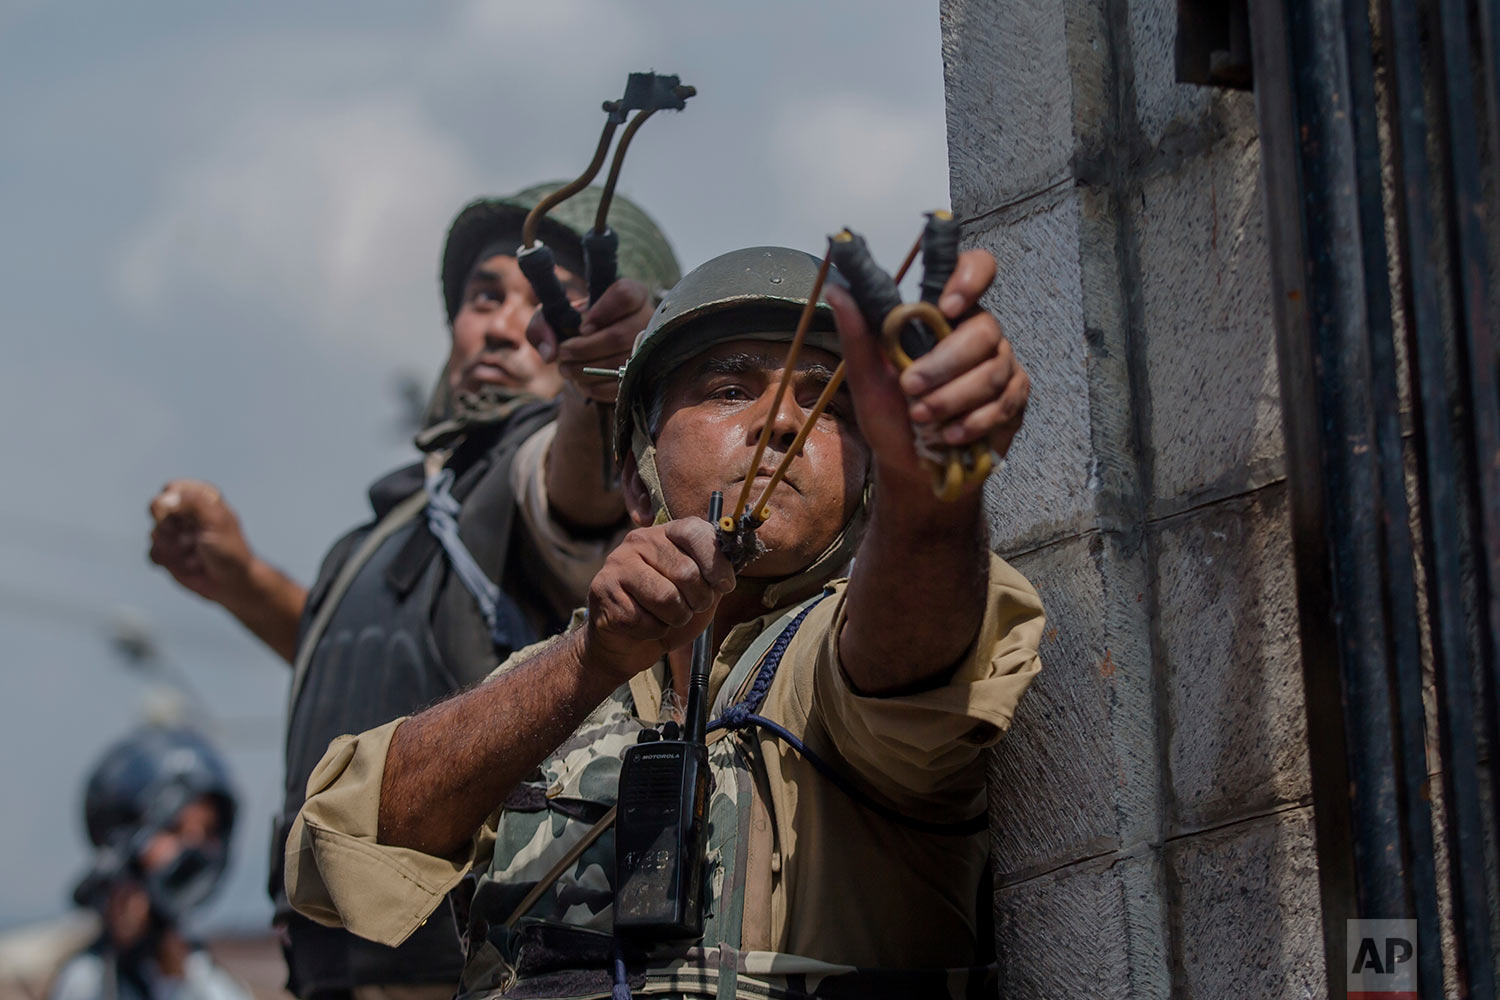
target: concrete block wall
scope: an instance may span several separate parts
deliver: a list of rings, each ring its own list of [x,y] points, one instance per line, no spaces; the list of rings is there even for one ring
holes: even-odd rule
[[[1036,583],[1051,615],[1041,674],[991,761],[991,817],[1003,996],[1023,998],[1305,998],[1326,994],[1267,258],[1253,97],[1175,83],[1172,59],[1176,9],[1174,0],[941,0],[952,198],[969,246],[989,248],[1001,267],[990,301],[1034,379],[1026,427],[987,496],[995,546]]]

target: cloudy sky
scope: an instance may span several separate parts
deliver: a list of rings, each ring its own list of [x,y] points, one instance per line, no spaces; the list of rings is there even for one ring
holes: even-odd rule
[[[658,0],[432,3],[70,3],[0,0],[0,483],[0,634],[5,654],[0,716],[0,928],[64,913],[67,887],[86,861],[79,781],[101,750],[143,718],[156,683],[112,647],[111,635],[146,634],[160,651],[154,673],[187,675],[204,705],[196,715],[229,752],[245,799],[231,881],[208,918],[218,928],[258,928],[270,914],[264,891],[270,813],[280,779],[281,726],[288,671],[215,609],[178,590],[145,562],[146,502],[165,479],[188,474],[217,482],[237,509],[257,550],[306,581],[330,540],[363,517],[365,484],[408,457],[396,384],[401,372],[433,376],[446,348],[436,273],[443,231],[467,199],[579,172],[593,150],[602,100],[619,95],[629,70],[676,72],[700,91],[683,114],[655,118],[634,144],[621,185],[665,226],[686,268],[734,247],[775,242],[819,251],[825,234],[845,225],[864,231],[889,267],[917,233],[920,211],[948,201],[938,24],[935,0],[775,0],[719,5]]]

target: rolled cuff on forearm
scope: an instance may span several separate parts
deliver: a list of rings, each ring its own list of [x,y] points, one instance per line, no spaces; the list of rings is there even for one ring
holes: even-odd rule
[[[983,777],[974,768],[981,749],[995,742],[1009,725],[1020,698],[1041,668],[1038,648],[1046,624],[1040,599],[1027,580],[1002,560],[992,555],[983,620],[973,645],[942,686],[897,696],[866,696],[853,689],[839,664],[839,636],[844,626],[845,607],[840,603],[816,672],[816,704],[823,723],[842,756],[873,786],[897,803],[914,807],[941,805],[962,813],[983,793]]]
[[[307,799],[291,827],[285,847],[286,895],[295,909],[316,922],[345,929],[364,938],[392,947],[401,944],[425,921],[493,843],[493,824],[481,829],[461,854],[446,859],[377,843],[381,787],[389,745],[402,718],[356,736],[336,738],[308,780]]]
[[[557,520],[552,509],[546,483],[547,458],[556,436],[556,423],[541,427],[518,449],[512,468],[512,485],[525,529],[540,561],[539,572],[545,584],[544,589],[562,612],[570,611],[584,603],[590,583],[608,555],[619,543],[631,526],[624,518],[615,526],[582,534],[576,533]]]

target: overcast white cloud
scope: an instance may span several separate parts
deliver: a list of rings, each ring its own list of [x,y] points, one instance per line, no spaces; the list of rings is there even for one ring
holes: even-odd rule
[[[112,446],[90,457],[91,475],[112,483],[149,454],[169,454],[181,446],[188,431],[175,418],[171,406],[144,384],[99,366],[85,366],[52,357],[24,365],[0,365],[0,426],[7,428],[4,457],[8,467],[23,474],[28,469],[39,475],[20,478],[24,492],[4,505],[4,509],[29,508],[41,515],[56,506],[57,480],[47,473],[57,460],[57,442],[86,442],[99,433],[100,426],[108,426]],[[31,404],[41,387],[53,387],[53,402],[39,411]]]
[[[420,104],[408,95],[386,93],[335,107],[282,108],[264,111],[226,131],[215,147],[181,164],[118,257],[116,280],[125,300],[152,321],[160,321],[187,292],[211,289],[239,300],[268,303],[316,333],[357,343],[401,361],[413,360],[413,349],[425,346],[415,332],[432,330],[440,322],[433,295],[440,235],[432,225],[480,183],[472,155],[427,119]]]
[[[920,229],[920,211],[947,207],[947,177],[933,172],[933,151],[947,148],[943,116],[932,116],[930,108],[894,106],[854,91],[812,96],[801,104],[780,108],[768,138],[772,166],[783,196],[807,217],[830,229],[847,225],[865,234],[877,256],[896,255],[895,262],[881,261],[889,269],[894,267]]]
[[[645,66],[661,51],[661,70],[677,69],[670,44],[646,27],[690,27],[691,21],[643,18],[650,5],[562,0],[524,7],[478,2],[458,6],[417,37],[398,31],[366,31],[343,48],[275,45],[259,32],[224,55],[225,87],[239,86],[273,52],[279,83],[264,107],[254,103],[209,136],[205,146],[176,161],[116,259],[113,276],[124,301],[155,325],[186,293],[207,291],[264,306],[335,342],[358,343],[390,360],[414,365],[428,354],[412,332],[432,329],[437,314],[431,296],[442,221],[474,193],[501,191],[580,169],[599,123],[596,100],[618,92],[622,75],[611,63],[640,68],[620,53],[641,52]],[[929,103],[847,88],[833,91],[805,65],[800,71],[819,85],[793,88],[789,77],[757,83],[770,99],[745,118],[726,114],[719,99],[748,82],[732,71],[704,78],[684,73],[704,91],[680,121],[645,133],[625,178],[632,193],[664,186],[642,170],[666,161],[679,173],[697,157],[735,186],[761,178],[759,196],[777,206],[771,217],[791,223],[763,239],[818,249],[827,230],[847,223],[864,230],[878,251],[899,252],[915,230],[915,211],[946,203],[944,121]],[[480,163],[473,144],[439,120],[435,94],[457,81],[484,81],[465,95],[476,107],[494,106],[489,132],[509,126],[500,162]],[[330,64],[343,72],[401,67],[402,89],[372,89],[333,100],[286,101],[291,80],[317,90]],[[608,58],[557,65],[556,40],[608,39]],[[737,54],[751,79],[767,64],[796,63],[794,48]],[[735,244],[734,237],[716,233],[716,244],[698,253],[678,238],[687,265]],[[663,198],[646,202],[658,216],[675,223]],[[557,138],[543,145],[532,139],[543,122]]]
[[[439,43],[507,69],[541,67],[560,68],[555,57],[559,45],[580,55],[601,47],[597,40],[606,39],[611,53],[639,51],[650,33],[667,25],[650,16],[654,5],[624,0],[604,4],[593,0],[551,0],[545,3],[499,4],[485,0],[472,0],[460,6],[439,37]],[[547,80],[537,79],[538,84],[547,85]]]
[[[441,233],[433,226],[473,193],[488,189],[471,152],[437,126],[411,95],[386,93],[331,107],[284,107],[260,111],[217,136],[217,145],[181,162],[118,255],[115,278],[124,300],[155,325],[188,293],[208,289],[236,300],[270,304],[317,334],[379,351],[393,361],[414,362],[415,331],[433,328],[437,314],[430,296]],[[902,247],[915,229],[915,210],[946,203],[946,182],[933,171],[931,151],[945,143],[942,120],[915,109],[892,107],[856,93],[822,95],[775,111],[764,139],[744,145],[764,162],[785,216],[809,220],[819,230],[845,224],[864,227],[877,249]],[[801,244],[815,250],[818,236],[808,232]]]

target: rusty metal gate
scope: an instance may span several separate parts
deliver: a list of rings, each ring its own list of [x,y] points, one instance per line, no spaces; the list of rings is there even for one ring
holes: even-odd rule
[[[1415,919],[1420,996],[1496,997],[1494,849],[1497,785],[1489,754],[1497,742],[1500,645],[1500,401],[1493,312],[1500,59],[1500,0],[1268,0],[1237,6],[1248,27],[1261,138],[1310,740],[1325,944],[1331,996],[1345,995],[1345,920],[1358,917]],[[1201,61],[1223,75],[1236,53],[1228,49]],[[1220,8],[1233,20],[1234,0]]]

